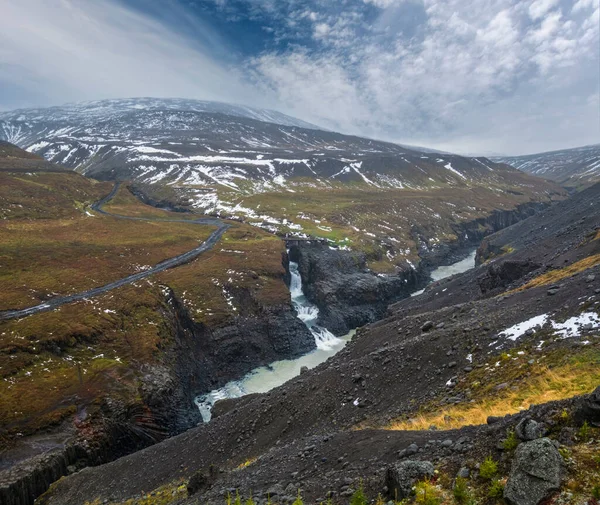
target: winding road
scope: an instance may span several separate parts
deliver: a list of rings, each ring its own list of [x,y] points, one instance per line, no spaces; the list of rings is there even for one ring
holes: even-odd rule
[[[183,223],[194,224],[206,226],[216,226],[217,228],[201,245],[187,252],[164,261],[147,270],[131,275],[102,286],[71,295],[52,298],[41,304],[23,309],[0,311],[0,321],[21,318],[42,312],[53,310],[63,305],[93,297],[151,276],[155,274],[190,262],[206,251],[210,250],[221,238],[230,225],[221,220],[214,218],[201,218],[196,220],[154,219],[120,215],[111,213],[101,209],[104,205],[114,198],[120,187],[120,183],[116,183],[111,192],[106,196],[91,206],[93,210],[101,214],[115,218],[139,221],[149,221]]]

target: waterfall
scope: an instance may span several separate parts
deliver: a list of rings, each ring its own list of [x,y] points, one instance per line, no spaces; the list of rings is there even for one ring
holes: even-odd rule
[[[340,344],[340,339],[334,335],[325,328],[317,325],[319,310],[315,305],[308,301],[303,292],[302,287],[302,279],[299,270],[298,264],[290,261],[289,266],[290,276],[291,274],[290,289],[292,303],[296,311],[298,317],[307,327],[313,336],[318,349],[327,350]]]
[[[302,289],[302,279],[296,262],[290,262],[289,267],[291,277],[290,284],[291,301],[296,311],[297,316],[306,326],[314,337],[317,349],[308,354],[296,359],[278,361],[267,367],[260,367],[254,370],[241,379],[229,382],[224,386],[196,398],[195,401],[205,422],[210,421],[212,406],[219,400],[229,398],[236,398],[253,393],[265,393],[299,375],[302,366],[312,368],[324,362],[344,347],[354,334],[354,330],[340,339],[325,328],[317,325],[319,310],[316,306],[307,300]],[[468,257],[452,265],[440,267],[432,272],[431,276],[433,280],[439,280],[448,276],[469,270],[474,267],[475,252],[473,251]]]
[[[297,316],[307,327],[315,339],[316,350],[297,359],[280,361],[273,363],[268,367],[260,367],[254,370],[241,379],[229,382],[224,386],[196,398],[195,402],[199,409],[205,423],[210,421],[212,406],[219,400],[230,398],[237,398],[248,394],[266,392],[280,385],[298,375],[302,366],[312,368],[325,361],[343,348],[355,332],[353,331],[341,338],[335,336],[325,328],[317,324],[319,309],[305,298],[302,288],[302,279],[296,262],[290,262],[289,267],[291,277],[290,284],[291,301]]]

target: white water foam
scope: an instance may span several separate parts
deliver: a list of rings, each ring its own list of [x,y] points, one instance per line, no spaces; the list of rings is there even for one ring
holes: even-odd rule
[[[291,300],[298,317],[307,327],[315,339],[316,349],[308,354],[296,359],[277,361],[268,366],[255,369],[240,380],[232,381],[221,388],[214,390],[207,394],[197,397],[195,401],[205,422],[210,421],[212,407],[219,400],[230,398],[237,398],[254,393],[263,393],[279,386],[291,379],[299,375],[302,367],[313,368],[322,363],[342,349],[351,338],[354,331],[341,338],[335,336],[325,328],[317,325],[319,309],[305,298],[302,288],[302,280],[297,263],[290,262],[290,272],[291,276],[290,287]]]
[[[291,301],[297,313],[297,317],[306,325],[315,339],[316,349],[308,354],[296,359],[277,361],[268,366],[255,369],[240,380],[232,381],[221,388],[214,390],[207,394],[197,397],[195,401],[205,422],[210,421],[212,408],[216,401],[229,398],[237,398],[254,393],[265,393],[279,386],[300,374],[300,369],[305,366],[311,369],[324,362],[342,349],[354,334],[354,330],[339,339],[325,328],[317,325],[319,309],[305,298],[302,288],[302,280],[297,263],[291,261],[289,267],[291,276],[290,285]],[[475,250],[464,259],[452,265],[440,267],[434,270],[431,275],[434,281],[469,270],[475,266]]]

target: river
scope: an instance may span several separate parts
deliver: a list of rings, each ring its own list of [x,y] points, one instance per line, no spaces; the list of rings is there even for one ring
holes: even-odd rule
[[[212,407],[216,401],[228,398],[237,398],[248,394],[268,392],[300,374],[301,368],[305,366],[310,369],[324,362],[342,349],[354,334],[355,330],[342,337],[337,337],[326,329],[316,324],[318,319],[319,309],[306,299],[302,290],[302,282],[297,263],[291,262],[289,267],[291,276],[290,287],[291,301],[297,313],[297,317],[303,321],[315,339],[316,349],[309,353],[296,359],[277,361],[268,366],[259,367],[249,373],[241,379],[232,381],[220,388],[195,398],[195,402],[199,409],[205,423],[210,421]],[[475,250],[464,259],[451,265],[436,268],[431,274],[432,282],[469,270],[475,266]],[[414,296],[423,292],[422,290],[411,294]]]

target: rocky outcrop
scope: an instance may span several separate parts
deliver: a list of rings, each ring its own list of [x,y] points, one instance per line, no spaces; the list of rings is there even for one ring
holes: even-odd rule
[[[480,289],[483,295],[498,289],[503,289],[510,285],[511,283],[540,268],[541,264],[526,260],[509,260],[489,265],[485,272],[477,280]]]
[[[495,211],[487,217],[456,225],[457,241],[429,246],[426,232],[414,226],[412,232],[416,243],[421,244],[419,252],[421,262],[416,270],[410,269],[394,275],[376,275],[367,268],[367,257],[362,252],[333,250],[327,245],[316,241],[291,245],[290,250],[290,260],[298,263],[303,282],[304,292],[308,299],[319,308],[319,323],[338,336],[343,335],[352,329],[378,320],[385,316],[389,305],[407,297],[427,283],[431,270],[437,266],[450,264],[464,257],[469,249],[476,247],[484,237],[530,216],[547,207],[546,203],[532,202],[508,211]],[[536,266],[525,263],[513,265],[498,272],[491,272],[488,278],[482,279],[483,289],[490,289],[510,282],[515,275],[521,276]]]
[[[504,492],[504,499],[515,505],[537,505],[552,493],[561,487],[562,456],[549,438],[543,438],[522,444],[516,450],[511,470]]]
[[[574,413],[574,418],[576,422],[580,426],[587,422],[590,425],[600,427],[600,385],[587,397],[584,398],[579,401]]]
[[[385,315],[389,304],[409,295],[426,278],[414,270],[410,270],[395,276],[378,276],[366,269],[367,258],[363,253],[334,250],[319,243],[308,243],[301,246],[293,246],[290,250],[290,260],[298,263],[303,282],[304,293],[319,309],[319,324],[338,336],[346,334],[352,329],[380,319]]]
[[[518,222],[522,221],[534,215],[548,207],[551,203],[545,202],[530,202],[519,205],[512,210],[496,210],[487,216],[463,223],[453,225],[453,227],[457,240],[452,242],[437,244],[433,247],[423,247],[427,242],[426,236],[417,230],[413,230],[413,236],[418,239],[417,243],[422,244],[419,255],[424,260],[424,266],[431,268],[440,265],[446,265],[458,260],[468,250],[480,246],[483,239]]]
[[[177,340],[177,347],[174,351],[178,361],[176,368],[180,382],[185,384],[184,389],[192,392],[192,398],[200,394],[208,392],[223,385],[231,380],[241,377],[255,368],[283,359],[291,359],[306,354],[316,347],[314,338],[303,323],[296,317],[289,302],[278,306],[260,307],[256,315],[241,316],[231,320],[226,325],[216,328],[210,328],[193,320],[183,305],[171,292],[168,301],[173,306],[176,316],[173,320],[173,330]]]
[[[399,463],[388,468],[386,482],[389,497],[395,501],[402,500],[409,497],[416,482],[420,481],[426,478],[433,478],[435,469],[432,463],[427,461],[417,461],[407,460]]]
[[[542,423],[538,423],[538,422],[530,418],[526,417],[520,421],[515,428],[515,433],[518,438],[523,441],[528,441],[535,440],[544,436],[546,430]]]

